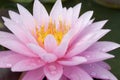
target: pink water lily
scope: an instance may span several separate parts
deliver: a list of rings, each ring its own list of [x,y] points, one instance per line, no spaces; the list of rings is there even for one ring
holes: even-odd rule
[[[33,15],[27,10],[22,6],[19,4],[17,4],[18,10],[19,10],[19,14],[15,12],[11,11],[9,11],[10,19],[3,17],[4,23],[7,27],[12,33],[11,33],[0,31],[0,44],[5,47],[9,49],[8,51],[1,51],[0,54],[0,68],[10,68],[14,72],[24,72],[25,74],[22,79],[23,80],[42,80],[46,77],[49,80],[93,80],[93,78],[95,78],[105,80],[117,80],[117,79],[113,74],[109,72],[110,68],[108,64],[103,61],[110,58],[112,58],[115,56],[108,54],[108,52],[117,48],[120,47],[120,45],[116,43],[108,41],[97,41],[111,30],[107,29],[102,29],[102,28],[107,21],[107,20],[96,22],[92,22],[95,20],[91,18],[93,14],[93,11],[89,11],[84,13],[84,14],[79,17],[80,10],[81,6],[81,3],[76,5],[75,7],[71,8],[62,7],[62,5],[61,0],[57,0],[50,13],[50,16],[47,12],[44,6],[37,0],[34,1],[33,11]]]

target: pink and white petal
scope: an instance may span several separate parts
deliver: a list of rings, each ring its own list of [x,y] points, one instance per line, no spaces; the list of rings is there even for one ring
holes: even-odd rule
[[[111,30],[106,30],[108,29],[104,30],[100,30],[95,32],[93,32],[90,34],[88,34],[79,40],[79,42],[77,42],[75,46],[71,49],[69,53],[67,53],[66,57],[71,57],[75,55],[77,55],[81,53],[91,46],[93,44],[102,37],[110,31]]]
[[[86,27],[90,27],[88,26],[93,23],[95,19],[96,18],[94,18],[90,20],[87,25],[89,25]]]
[[[74,26],[74,27],[77,31],[77,33],[81,33],[81,32],[87,25],[91,18],[93,14],[93,11],[89,11],[87,12],[80,16],[80,17]]]
[[[34,30],[36,26],[35,20],[34,19],[30,12],[21,5],[19,4],[17,4],[18,9],[22,20],[24,25],[25,25],[29,32],[30,31],[34,31]]]
[[[28,47],[35,53],[40,56],[40,58],[46,62],[49,62],[47,63],[52,62],[56,60],[57,60],[57,58],[54,54],[50,53],[47,53],[44,49],[37,45],[33,44],[29,44]]]
[[[14,38],[16,37],[12,37],[10,33],[10,37],[8,33],[6,34],[5,32],[3,36],[1,33],[2,33],[4,32],[0,32],[0,46],[1,45],[17,53],[28,56],[36,57],[36,54],[33,53],[25,46],[16,39]],[[9,39],[9,40],[8,41],[8,39]]]
[[[97,62],[95,63],[102,67],[108,70],[111,70],[111,67],[109,66],[110,65],[105,62],[100,61],[102,62]]]
[[[114,58],[114,56],[110,54],[101,52],[97,52],[91,51],[92,52],[88,51],[89,52],[85,52],[80,55],[83,56],[87,59],[87,62],[84,63],[91,63],[105,60],[110,58]]]
[[[25,27],[22,23],[20,24],[21,23],[16,23],[13,21],[5,17],[2,17],[5,22],[4,24],[6,25],[8,29],[12,31],[17,37],[18,39],[25,43],[27,43],[31,42],[37,44],[37,43],[33,36],[30,32],[26,31]]]
[[[76,24],[75,25],[75,26],[79,26],[81,30],[79,31],[82,31],[87,25],[91,18],[93,14],[93,11],[88,11],[86,12],[82,15],[80,16]],[[82,28],[81,29],[81,27],[82,27]]]
[[[80,13],[81,7],[81,3],[77,4],[77,5],[73,7],[73,13],[72,17],[73,25],[74,25],[78,18]]]
[[[26,72],[23,78],[21,79],[24,80],[43,80],[43,79],[45,76],[43,70],[43,68],[40,68]],[[33,75],[34,73],[34,77]]]
[[[61,76],[62,77],[63,72],[63,68],[60,64],[54,63],[53,63],[46,65],[44,68],[44,72],[46,76],[49,80],[60,80]]]
[[[48,24],[46,22],[46,20],[49,20],[48,18],[48,14],[45,8],[39,1],[40,0],[35,0],[34,3],[33,11],[33,15],[37,21],[37,24],[40,26],[44,24]],[[47,21],[47,22],[48,22],[49,21]]]
[[[100,41],[98,42],[97,42],[91,46],[91,47],[86,50],[91,51],[95,51],[108,52],[120,47],[120,44],[114,43],[115,42],[105,41]]]
[[[20,12],[20,16],[24,25],[26,26],[24,27],[23,27],[25,31],[25,33],[26,33],[29,40],[33,43],[37,44],[37,43],[34,37],[33,36],[34,33],[36,28],[34,27],[38,26],[35,21],[33,17],[30,12],[21,5],[19,4],[17,4],[19,12]]]
[[[0,38],[7,38],[12,40],[16,40],[17,39],[15,35],[11,33],[2,31],[0,31]]]
[[[64,75],[70,79],[71,80],[93,80],[91,76],[89,76],[89,74],[80,68],[78,67],[65,67],[64,70]]]
[[[72,24],[72,18],[73,12],[73,8],[69,8],[66,12],[66,15],[63,17],[65,17],[65,21],[67,24],[67,25],[71,26]]]
[[[16,39],[12,39],[5,37],[1,37],[1,34],[0,37],[1,38],[0,41],[0,45],[1,45],[13,51],[22,55],[31,56],[32,57],[36,57],[37,55],[33,53],[25,46],[17,40]],[[10,36],[8,35],[3,35],[6,36]],[[9,39],[9,40],[8,41],[8,39]]]
[[[95,78],[107,80],[118,80],[113,74],[104,68],[96,64],[88,64],[84,65],[79,67],[81,67],[90,75]]]
[[[23,32],[25,31],[21,28],[19,27],[22,26],[18,24],[7,18],[3,17],[1,18],[6,22],[4,24],[6,25],[8,29],[14,33],[18,39],[25,43],[28,43],[29,42],[27,38],[25,36],[27,35]]]
[[[94,11],[89,11],[87,12],[80,16],[80,17],[76,22],[73,28],[72,26],[72,28],[74,31],[76,35],[73,37],[70,43],[70,45],[76,44],[75,43],[83,30],[84,28],[85,30],[85,28],[88,24],[90,20],[91,16],[92,18],[93,12]]]
[[[16,72],[27,71],[36,69],[41,67],[45,65],[45,63],[41,60],[38,58],[34,58],[30,59],[32,58],[29,58],[22,60],[14,65],[12,68],[12,71]]]
[[[56,40],[53,35],[49,34],[50,35],[47,35],[44,41],[44,46],[48,53],[49,51],[49,53],[53,52],[54,48],[55,50],[57,46],[57,44]]]
[[[102,20],[104,21],[99,21],[91,24],[89,25],[87,26],[89,27],[86,27],[85,31],[88,31],[93,30],[91,31],[99,30],[106,24],[108,20]]]
[[[79,31],[78,28],[74,28],[69,31],[68,32],[66,35],[65,34],[60,44],[54,51],[55,54],[59,57],[60,57],[64,56],[68,48],[68,46],[71,40],[74,36],[74,34],[75,36],[78,31]]]
[[[84,25],[89,22],[89,19],[91,18],[93,13],[92,11],[90,11],[84,14],[80,17],[79,21],[78,21],[79,23],[76,23],[76,26],[69,31],[68,31],[68,33],[65,35],[64,36],[59,46],[57,47],[57,49],[53,52],[56,53],[56,55],[58,55],[58,57],[61,57],[64,56],[69,44],[70,44],[71,39],[76,35],[78,32],[82,31],[83,28],[80,27],[85,25]],[[84,19],[85,21],[83,21]],[[85,18],[85,17],[87,17]],[[85,22],[83,23],[83,22]],[[89,14],[88,14],[89,13]],[[81,20],[82,20],[82,21]],[[82,21],[83,21],[83,22]],[[79,26],[79,27],[78,26]]]
[[[75,56],[69,59],[63,59],[58,61],[59,64],[67,66],[73,66],[81,64],[88,61],[87,60],[87,59],[83,57],[79,56]]]
[[[9,10],[9,15],[12,21],[16,22],[14,23],[22,24],[22,21],[19,14],[13,11]]]
[[[52,9],[50,13],[50,16],[53,20],[53,22],[57,20],[58,20],[59,17],[62,16],[62,12],[63,10],[61,0],[57,0]],[[58,12],[58,10],[59,10],[59,11]]]
[[[0,59],[7,56],[14,54],[14,52],[10,51],[0,51]]]
[[[76,44],[76,45],[71,47],[71,50],[69,47],[69,52],[64,56],[67,57],[71,57],[75,55],[79,54],[88,46],[85,46],[89,44],[88,43],[90,44],[90,41],[89,43],[90,39],[94,36],[95,33],[91,33],[91,34],[85,36],[77,43]]]
[[[13,66],[18,62],[27,58],[28,58],[28,57],[20,55],[21,54],[16,54],[15,52],[9,51],[10,52],[6,52],[10,54],[8,55],[4,55],[4,57],[0,58],[0,68],[9,68]],[[6,54],[6,53],[5,51],[4,54]],[[12,53],[12,54],[11,55],[11,53]]]

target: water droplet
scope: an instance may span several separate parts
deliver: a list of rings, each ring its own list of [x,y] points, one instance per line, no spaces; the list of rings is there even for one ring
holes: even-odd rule
[[[58,72],[54,71],[51,71],[51,74],[56,74]]]
[[[6,64],[7,67],[11,67],[13,65],[11,64]]]
[[[100,76],[103,78],[109,79],[109,76],[103,75]]]
[[[49,69],[55,71],[57,69],[56,66],[52,65],[51,66],[50,64]]]
[[[52,74],[56,74],[57,72],[57,67],[54,65],[50,65],[49,68],[50,73]]]
[[[90,55],[85,56],[88,58],[90,58]]]

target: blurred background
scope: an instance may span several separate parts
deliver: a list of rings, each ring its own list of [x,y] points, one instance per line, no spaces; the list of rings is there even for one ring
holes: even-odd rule
[[[75,5],[81,2],[82,2],[82,7],[81,11],[80,15],[81,14],[89,10],[93,10],[94,11],[94,15],[93,18],[95,18],[95,21],[106,20],[106,19],[109,20],[107,24],[103,27],[106,28],[108,28],[112,30],[111,32],[106,35],[106,36],[101,39],[102,40],[111,41],[115,42],[120,43],[120,0],[62,0],[63,2],[63,6],[70,7]],[[0,17],[2,16],[10,17],[8,15],[8,10],[12,10],[17,11],[16,3],[19,3],[23,5],[31,12],[32,12],[32,10],[33,0],[0,0]],[[117,56],[113,59],[105,61],[107,62],[111,65],[112,69],[111,71],[118,79],[119,80],[120,80],[120,49],[116,49],[118,50],[115,50],[109,53],[116,55],[114,56]],[[15,73],[10,71],[10,69],[0,69],[0,80],[18,80],[18,77],[19,79],[21,73]],[[45,6],[48,11],[49,13],[53,5],[56,0],[40,0]],[[2,19],[0,18],[0,30],[5,31],[9,31],[4,25]],[[0,47],[0,50],[3,50],[6,49],[1,46]]]

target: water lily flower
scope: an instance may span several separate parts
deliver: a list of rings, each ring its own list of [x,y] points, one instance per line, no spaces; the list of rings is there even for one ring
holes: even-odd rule
[[[13,11],[9,11],[10,19],[3,17],[4,23],[7,27],[12,33],[11,33],[0,31],[0,45],[1,45],[9,49],[8,51],[1,51],[0,54],[0,68],[10,68],[14,72],[24,72],[24,76],[23,76],[22,80],[42,80],[46,77],[49,80],[93,80],[93,78],[101,79],[106,80],[117,80],[117,79],[110,71],[109,73],[110,67],[108,64],[103,61],[110,58],[112,58],[115,56],[108,54],[108,52],[119,47],[120,47],[120,45],[116,43],[108,41],[97,41],[111,30],[107,29],[102,29],[102,28],[107,21],[107,20],[102,21],[94,22],[94,19],[91,19],[92,15],[93,15],[93,11],[88,11],[79,17],[80,10],[81,6],[81,2],[72,8],[68,8],[62,6],[61,0],[57,0],[50,13],[50,16],[47,12],[45,8],[39,1],[40,0],[35,0],[34,2],[33,11],[33,15],[26,9],[21,5],[17,4],[18,9],[20,13],[17,13]]]

